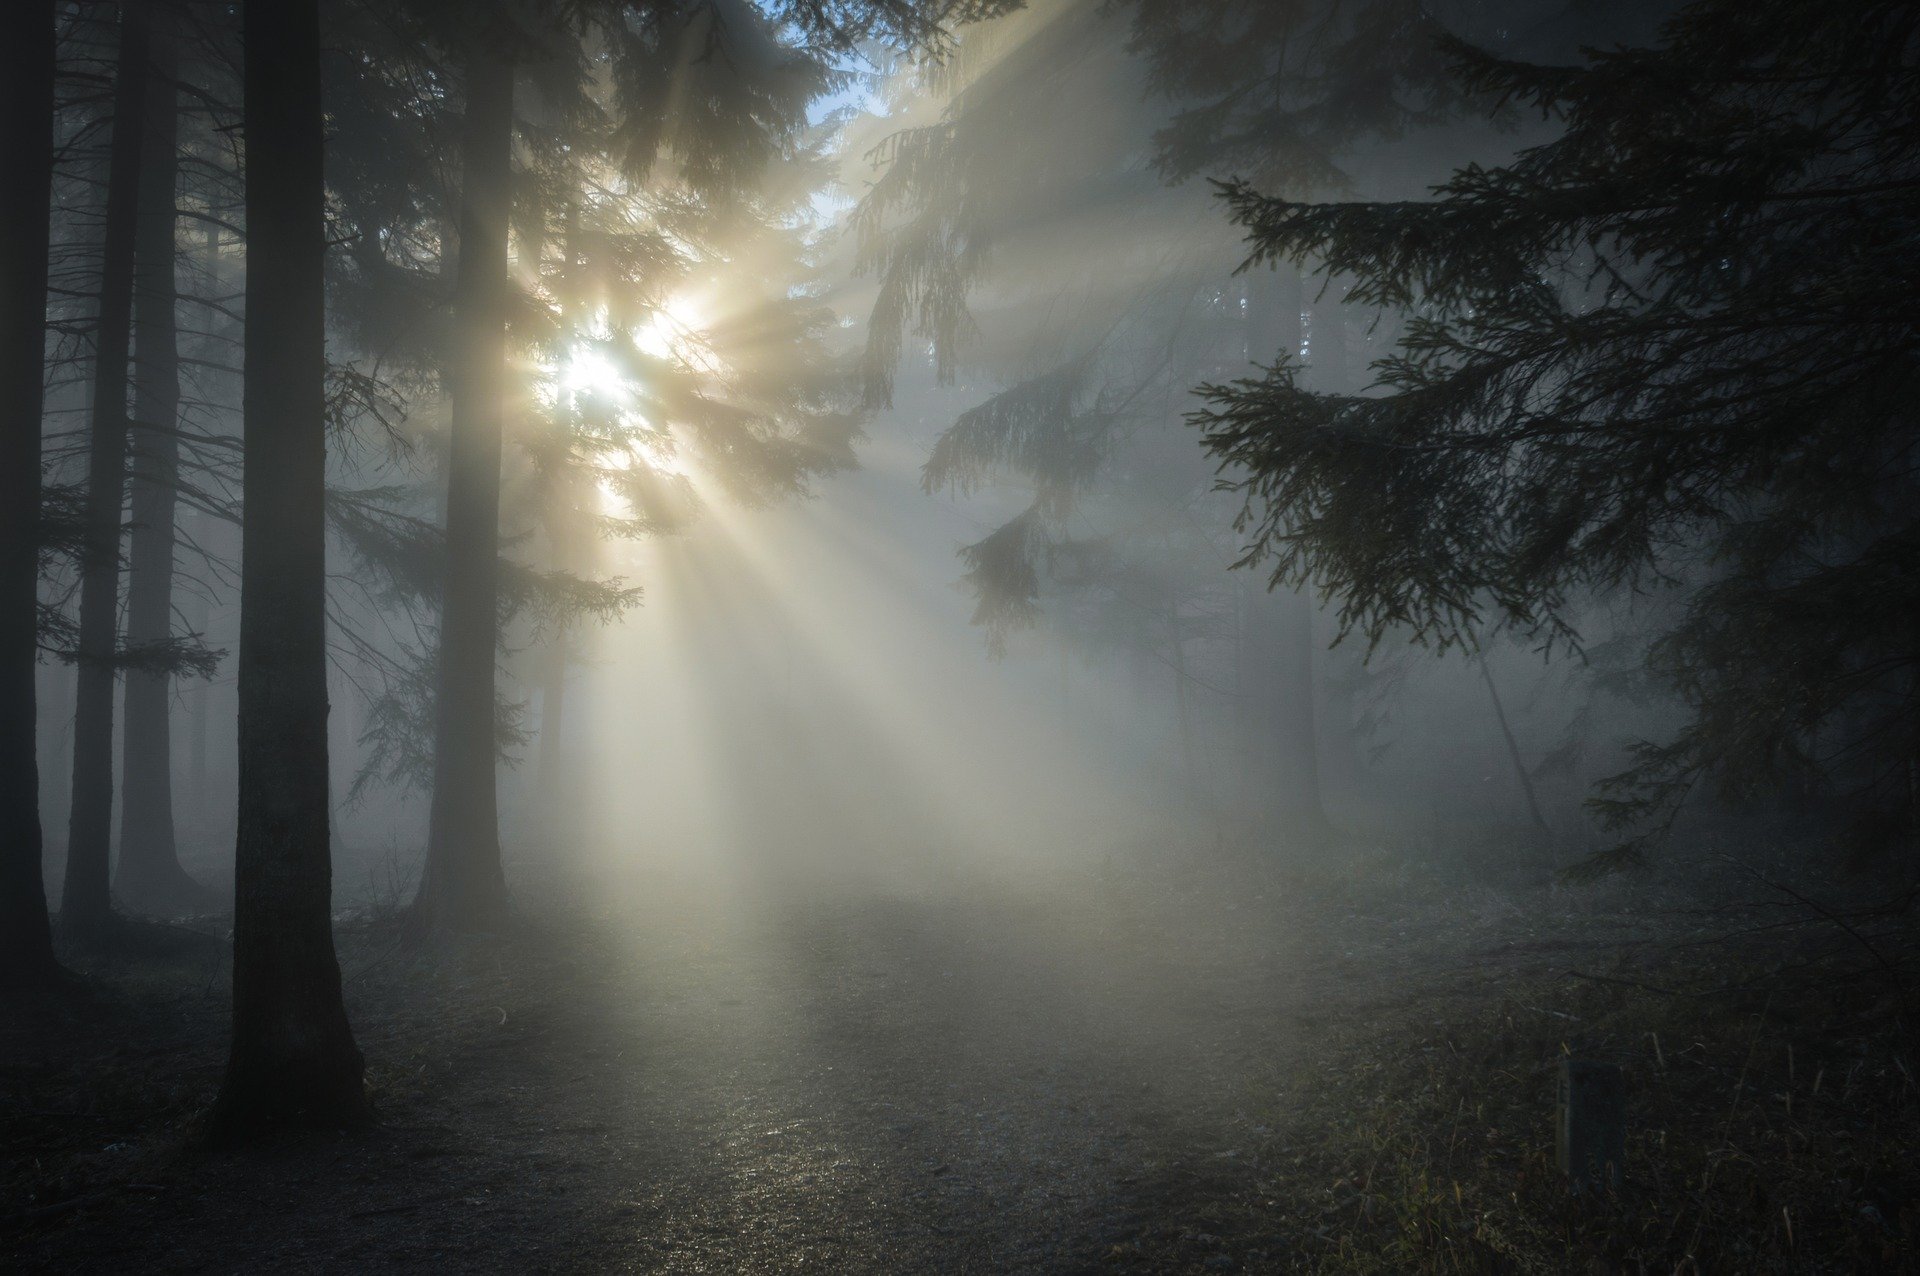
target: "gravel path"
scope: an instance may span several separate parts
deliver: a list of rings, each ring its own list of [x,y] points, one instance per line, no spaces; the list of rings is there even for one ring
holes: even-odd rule
[[[1313,924],[1264,899],[1179,907],[1135,891],[871,898],[741,909],[721,918],[636,909],[424,961],[371,934],[342,939],[353,1013],[383,1116],[379,1129],[239,1158],[190,1151],[191,1120],[218,1080],[224,978],[204,966],[148,979],[63,1035],[13,1038],[5,1080],[19,1091],[6,1183],[25,1208],[0,1225],[0,1266],[26,1271],[335,1271],[393,1267],[453,1271],[863,1272],[1264,1268],[1283,1265],[1275,1237],[1216,1231],[1220,1204],[1245,1189],[1244,1158],[1276,1138],[1272,1125],[1336,1013],[1345,1021],[1406,996],[1355,943],[1362,930],[1388,943],[1379,920]]]

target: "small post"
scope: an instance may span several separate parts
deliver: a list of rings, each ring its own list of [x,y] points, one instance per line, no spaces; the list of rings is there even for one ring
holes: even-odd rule
[[[1612,1191],[1620,1186],[1625,1147],[1624,1079],[1619,1066],[1563,1056],[1559,1066],[1556,1136],[1557,1165],[1577,1194],[1592,1186]]]

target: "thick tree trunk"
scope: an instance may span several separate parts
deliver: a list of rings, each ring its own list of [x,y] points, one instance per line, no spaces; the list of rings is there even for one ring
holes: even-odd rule
[[[43,878],[37,754],[38,532],[53,116],[55,25],[53,0],[28,0],[15,14],[0,56],[0,189],[0,591],[0,986],[31,990],[44,986],[56,972]]]
[[[242,609],[238,675],[239,788],[233,965],[232,1047],[209,1133],[217,1143],[239,1141],[279,1125],[338,1126],[366,1119],[362,1061],[346,1018],[331,928],[325,623],[324,206],[319,0],[247,0],[243,8],[247,250],[243,427]]]
[[[178,464],[177,416],[180,394],[176,323],[175,234],[177,111],[173,48],[164,32],[152,37],[152,75],[148,91],[134,279],[134,406],[131,445],[131,507],[125,642],[129,648],[165,642],[172,634],[175,516]],[[115,893],[124,905],[164,916],[214,902],[180,867],[175,843],[169,706],[173,678],[160,670],[130,670],[125,677],[120,851],[114,877]]]
[[[450,370],[452,415],[446,521],[446,557],[435,720],[435,764],[427,860],[415,906],[415,925],[426,930],[494,929],[506,919],[507,899],[498,838],[495,737],[498,523],[505,379],[513,66],[499,51],[477,44],[468,59],[462,158],[463,188],[456,293],[455,349]]]
[[[113,701],[120,576],[119,558],[128,428],[127,402],[133,263],[137,231],[140,166],[149,58],[148,0],[125,0],[121,9],[99,306],[95,337],[94,389],[82,553],[74,743],[67,861],[60,920],[63,932],[84,943],[105,939],[113,924],[109,885],[113,793]]]

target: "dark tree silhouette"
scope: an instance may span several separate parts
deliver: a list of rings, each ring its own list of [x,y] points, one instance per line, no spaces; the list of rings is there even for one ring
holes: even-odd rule
[[[121,7],[98,316],[95,334],[92,420],[90,426],[78,625],[76,696],[68,850],[60,918],[63,933],[79,942],[97,943],[109,937],[115,920],[109,888],[113,791],[114,691],[119,660],[118,625],[121,541],[127,448],[130,333],[144,115],[148,107],[150,0],[127,0]]]
[[[152,64],[146,104],[134,280],[134,364],[125,643],[128,654],[167,654],[172,647],[175,522],[179,469],[180,382],[176,316],[176,177],[178,173],[176,59],[171,33],[158,26],[151,34]],[[114,873],[114,892],[123,905],[164,915],[215,902],[211,893],[190,878],[180,866],[175,842],[169,709],[174,675],[163,658],[130,665],[125,674],[120,849]]]
[[[415,921],[425,929],[471,929],[498,926],[508,907],[498,836],[494,718],[502,432],[507,382],[508,231],[511,207],[514,65],[494,32],[474,35],[466,56],[466,102],[461,134],[462,186],[451,377],[452,435],[448,464],[446,543],[434,739],[434,774],[427,860],[415,906]]]
[[[43,880],[35,726],[39,620],[37,600],[42,419],[51,184],[53,165],[53,106],[56,29],[52,0],[30,0],[17,10],[0,53],[0,169],[7,177],[0,185],[0,584],[0,984],[32,989],[45,983],[56,969]]]
[[[235,1141],[282,1124],[331,1126],[364,1120],[363,1062],[346,1019],[331,927],[325,592],[325,206],[319,0],[248,0],[242,11],[244,49],[245,193],[248,235],[245,328],[243,564],[239,674],[239,793],[233,963],[232,1051],[209,1131],[217,1141]]]
[[[1680,12],[1657,48],[1591,54],[1580,66],[1533,66],[1453,46],[1467,80],[1499,103],[1532,106],[1562,125],[1557,137],[1496,168],[1462,168],[1427,202],[1316,205],[1273,198],[1244,182],[1224,189],[1258,264],[1285,258],[1356,279],[1355,300],[1414,310],[1394,356],[1374,364],[1381,394],[1312,393],[1286,359],[1266,375],[1210,388],[1195,421],[1245,503],[1242,521],[1277,581],[1314,580],[1341,596],[1343,624],[1374,638],[1399,625],[1441,646],[1474,644],[1495,626],[1573,644],[1575,610],[1597,592],[1673,587],[1672,612],[1650,659],[1694,716],[1671,740],[1640,747],[1637,764],[1610,782],[1597,805],[1618,828],[1652,823],[1594,866],[1632,862],[1702,779],[1737,797],[1818,781],[1846,796],[1862,851],[1911,829],[1920,691],[1920,491],[1914,480],[1920,345],[1913,319],[1920,195],[1920,13],[1900,3],[1706,0]]]

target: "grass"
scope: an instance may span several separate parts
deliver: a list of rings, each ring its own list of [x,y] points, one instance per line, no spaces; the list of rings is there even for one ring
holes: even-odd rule
[[[1910,934],[1880,932],[1878,959],[1834,927],[1774,922],[1705,940],[1673,941],[1631,957],[1614,955],[1604,970],[1511,972],[1497,953],[1474,984],[1441,1002],[1410,1007],[1395,1023],[1354,1025],[1325,1047],[1319,1075],[1299,1079],[1294,1107],[1270,1113],[1266,1126],[1312,1132],[1306,1144],[1272,1149],[1254,1197],[1272,1203],[1292,1249],[1268,1255],[1277,1267],[1344,1272],[1887,1272],[1920,1270],[1920,1093],[1915,1086],[1915,1006],[1902,976],[1915,956]],[[1618,1063],[1627,1081],[1629,1134],[1624,1183],[1617,1192],[1574,1196],[1554,1167],[1554,1071],[1567,1053]]]

